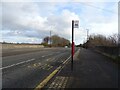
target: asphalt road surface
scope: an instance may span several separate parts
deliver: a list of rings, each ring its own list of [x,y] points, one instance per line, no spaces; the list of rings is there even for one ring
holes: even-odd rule
[[[2,59],[2,68],[0,68],[2,71],[2,88],[34,88],[45,78],[60,65],[68,58],[70,57],[71,53],[70,48],[44,48],[42,49],[17,49],[3,50]]]
[[[5,88],[31,88],[33,89],[37,87],[40,83],[67,59],[70,57],[71,53],[71,49],[69,48],[43,48],[39,49],[15,49],[3,50],[2,67],[3,68],[0,68],[2,71],[2,87]],[[67,82],[68,86],[68,88],[76,88],[74,87],[82,88],[89,87],[96,88],[94,87],[103,88],[101,87],[110,88],[114,88],[118,87],[118,77],[119,69],[117,65],[118,64],[113,63],[110,59],[102,55],[92,51],[81,48],[80,51],[80,52],[77,57],[78,58],[75,62],[74,60],[74,72],[71,73],[70,62],[64,66],[66,67],[60,72],[48,83],[47,88],[53,83],[56,85],[58,85],[59,84],[53,81],[57,81],[55,80],[59,78],[59,82],[62,83],[61,80],[62,79],[61,76],[65,78],[66,77],[72,77],[73,79],[73,81],[69,81]],[[70,84],[71,82],[72,84],[72,85]],[[65,81],[67,80],[62,80]],[[80,85],[79,83],[80,81]]]

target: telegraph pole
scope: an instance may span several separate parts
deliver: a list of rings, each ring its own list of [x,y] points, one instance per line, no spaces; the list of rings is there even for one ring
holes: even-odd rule
[[[51,30],[50,32],[50,48],[51,46]]]
[[[89,29],[85,29],[87,30],[87,42],[89,38],[88,34],[89,36]]]
[[[87,37],[86,44],[86,48],[88,48],[88,42],[89,38],[88,33],[89,35],[89,29],[85,29],[87,30]]]

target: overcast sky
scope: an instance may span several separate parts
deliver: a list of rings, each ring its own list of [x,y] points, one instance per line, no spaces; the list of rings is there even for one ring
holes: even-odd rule
[[[65,1],[61,0],[57,2],[57,0],[48,1],[29,0],[25,0],[27,1],[21,0],[2,0],[2,4],[1,2],[0,4],[2,7],[0,15],[0,18],[2,18],[2,22],[0,23],[0,27],[2,27],[2,34],[0,39],[1,43],[2,41],[20,43],[41,43],[42,39],[46,36],[50,36],[49,35],[51,29],[52,35],[56,34],[67,39],[71,40],[71,21],[74,20],[79,20],[79,28],[74,29],[75,35],[75,43],[78,44],[83,43],[86,39],[87,30],[85,29],[89,29],[89,34],[102,34],[107,36],[116,33],[118,33],[118,0],[88,0],[92,2],[87,2],[87,0],[78,0],[74,1],[67,0]]]

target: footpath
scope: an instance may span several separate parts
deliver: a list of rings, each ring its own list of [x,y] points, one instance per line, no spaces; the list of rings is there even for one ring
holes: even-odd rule
[[[63,68],[63,69],[58,72],[47,84],[43,89],[52,89],[50,88],[57,89],[74,88],[118,88],[118,65],[114,63],[109,60],[111,58],[108,58],[98,53],[96,53],[86,49],[81,48],[75,53],[73,63],[73,70],[71,70],[71,58],[70,60]]]

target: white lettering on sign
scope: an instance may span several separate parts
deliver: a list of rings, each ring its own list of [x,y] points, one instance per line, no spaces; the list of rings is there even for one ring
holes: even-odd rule
[[[74,22],[74,28],[79,28],[79,22],[80,21],[76,20]]]

